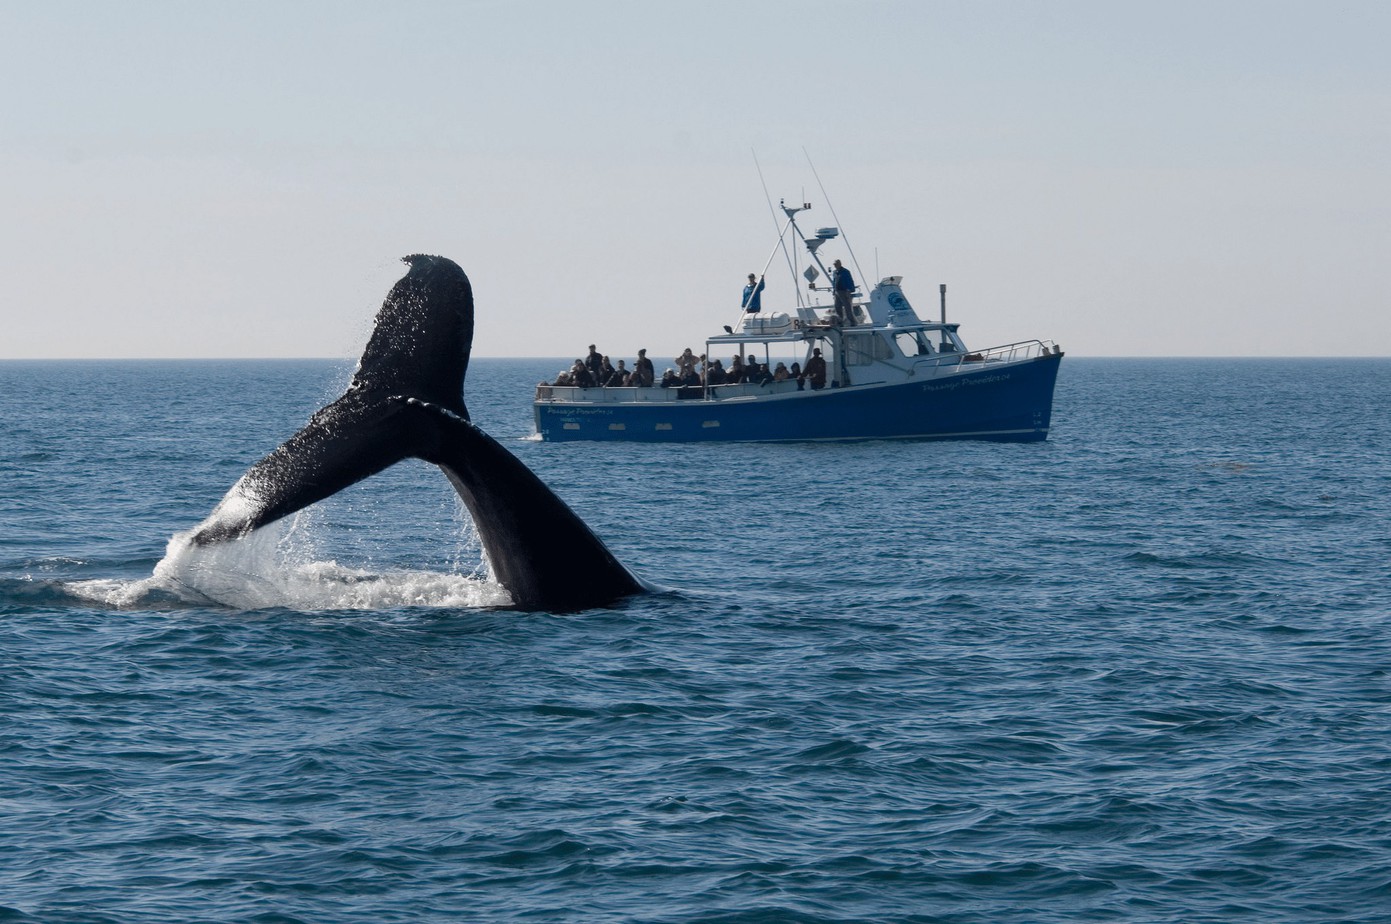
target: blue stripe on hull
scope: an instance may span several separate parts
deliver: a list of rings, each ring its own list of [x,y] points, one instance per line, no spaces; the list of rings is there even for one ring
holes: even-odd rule
[[[1062,355],[1051,355],[1029,362],[900,385],[802,392],[779,399],[572,404],[538,402],[535,406],[536,431],[547,441],[632,441],[655,442],[848,440],[909,438],[924,439],[976,439],[1006,441],[1038,441],[1046,438],[1050,423],[1053,389]]]

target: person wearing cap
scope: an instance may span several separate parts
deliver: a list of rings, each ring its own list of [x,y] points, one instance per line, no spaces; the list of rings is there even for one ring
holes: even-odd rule
[[[852,317],[852,302],[855,286],[850,271],[842,265],[841,260],[837,259],[833,262],[832,283],[834,298],[834,307],[837,317],[848,323]]]
[[[748,277],[748,282],[743,291],[742,305],[747,313],[755,313],[761,311],[761,294],[765,287],[765,281],[751,272]]]

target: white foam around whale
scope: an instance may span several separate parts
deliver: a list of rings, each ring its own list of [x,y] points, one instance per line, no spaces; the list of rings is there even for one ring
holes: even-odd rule
[[[346,609],[376,610],[408,606],[467,608],[506,606],[512,601],[504,588],[487,577],[484,568],[477,573],[391,569],[376,571],[315,558],[312,543],[296,528],[297,517],[269,525],[237,541],[198,546],[189,541],[190,532],[175,534],[169,541],[166,553],[149,578],[133,581],[104,579],[71,583],[66,587],[71,593],[112,607],[129,608],[164,602],[219,605],[244,610],[286,608],[310,611]]]

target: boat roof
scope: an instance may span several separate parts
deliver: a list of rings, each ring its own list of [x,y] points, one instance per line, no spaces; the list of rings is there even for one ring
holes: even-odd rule
[[[837,325],[828,323],[800,324],[794,322],[780,329],[772,328],[759,330],[743,328],[706,337],[706,343],[791,343],[821,339],[836,333],[892,332],[896,333],[944,331],[956,333],[960,325],[956,322],[937,323],[918,320],[910,323],[876,324],[871,322],[845,325]]]
[[[871,287],[867,299],[859,286],[855,287],[848,318],[838,316],[834,305],[820,299],[833,297],[832,281],[841,270],[839,258],[830,269],[822,259],[822,246],[832,242],[844,245],[858,278],[865,278],[847,240],[838,227],[821,227],[809,236],[798,226],[797,214],[811,208],[810,203],[788,206],[784,200],[778,204],[786,217],[777,243],[764,266],[757,289],[745,288],[746,301],[761,293],[763,276],[781,251],[786,258],[793,281],[794,304],[786,310],[743,311],[735,324],[724,326],[724,331],[705,338],[708,345],[797,343],[838,338],[846,333],[893,332],[945,332],[955,338],[959,325],[945,319],[945,286],[941,287],[943,301],[942,318],[937,322],[923,320],[914,310],[901,288],[902,276],[885,276]],[[797,241],[804,247],[788,246]]]

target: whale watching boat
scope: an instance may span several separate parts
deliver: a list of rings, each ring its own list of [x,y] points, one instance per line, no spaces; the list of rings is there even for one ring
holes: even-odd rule
[[[649,442],[910,439],[1045,440],[1049,430],[1054,387],[1063,352],[1053,341],[1028,340],[976,350],[963,343],[957,324],[946,321],[946,285],[941,285],[941,314],[936,322],[920,318],[901,288],[901,276],[886,276],[870,288],[867,298],[854,291],[835,304],[833,286],[839,267],[828,271],[822,248],[841,237],[837,227],[822,227],[807,237],[795,217],[812,206],[781,203],[786,219],[768,264],[782,251],[794,276],[807,280],[808,294],[794,284],[798,302],[787,310],[761,310],[760,288],[746,289],[745,309],[738,323],[707,339],[694,381],[664,387],[585,387],[541,383],[533,401],[538,436],[547,441],[644,441]],[[731,384],[722,357],[746,366]],[[798,272],[801,253],[788,242],[803,244],[806,268]]]

